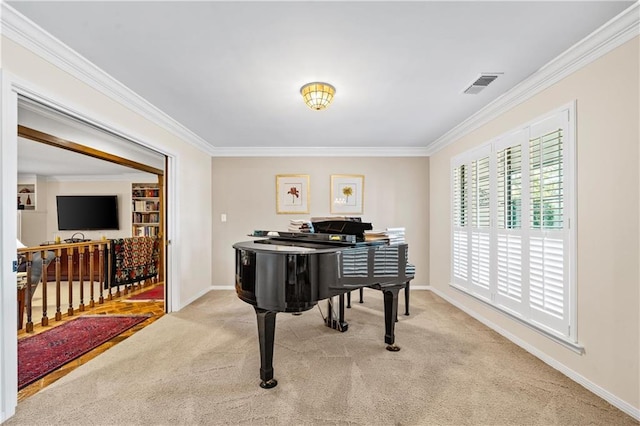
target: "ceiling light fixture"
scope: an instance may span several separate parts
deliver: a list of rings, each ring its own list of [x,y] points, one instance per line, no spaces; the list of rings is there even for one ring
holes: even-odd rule
[[[311,109],[318,110],[326,109],[331,102],[334,96],[336,90],[333,86],[327,83],[319,82],[312,82],[301,87],[300,92],[305,102]]]

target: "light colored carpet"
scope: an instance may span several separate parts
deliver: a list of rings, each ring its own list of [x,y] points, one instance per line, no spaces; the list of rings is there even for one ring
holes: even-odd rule
[[[317,307],[299,316],[280,313],[277,317],[274,368],[278,386],[267,391],[259,387],[259,360],[256,319],[253,307],[239,300],[233,291],[212,291],[178,313],[167,315],[18,405],[17,413],[6,425],[206,425],[229,424],[276,425],[634,425],[638,422],[427,290],[412,292],[411,316],[400,315],[396,328],[396,342],[403,350],[395,353],[385,351],[383,305],[380,291],[365,290],[365,303],[346,311],[350,329],[344,334],[325,327]]]

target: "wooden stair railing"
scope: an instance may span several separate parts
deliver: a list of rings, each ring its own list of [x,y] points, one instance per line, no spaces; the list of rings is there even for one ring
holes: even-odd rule
[[[26,271],[26,284],[18,288],[18,331],[23,328],[24,313],[26,313],[25,331],[29,333],[34,331],[33,314],[33,296],[39,284],[42,284],[42,317],[39,323],[43,326],[48,326],[50,319],[61,322],[63,315],[72,316],[79,312],[84,312],[88,306],[93,309],[97,303],[104,304],[105,298],[111,300],[126,296],[134,286],[140,288],[158,281],[159,240],[148,237],[132,237],[121,239],[65,243],[18,249],[18,255],[25,259]],[[142,265],[135,262],[131,265],[122,257],[123,253],[135,251],[139,248],[145,248],[147,252]],[[55,282],[55,315],[49,319],[48,308],[49,292],[48,283]],[[68,305],[64,315],[62,309],[62,292],[66,281]],[[40,270],[40,277],[32,284],[33,269]],[[85,300],[85,285],[88,281],[89,287],[89,302]],[[33,261],[42,262],[41,268],[34,268]],[[78,297],[78,305],[73,304],[76,293]],[[96,283],[99,288],[99,295],[95,291]],[[121,293],[120,286],[125,287]]]
[[[104,304],[105,278],[105,259],[109,260],[108,271],[111,267],[110,242],[106,241],[94,241],[48,245],[36,248],[30,247],[18,249],[18,254],[24,257],[26,264],[26,284],[19,288],[18,307],[18,330],[22,328],[24,316],[26,312],[25,331],[31,333],[34,327],[32,315],[33,311],[32,300],[38,285],[42,283],[42,317],[40,322],[43,327],[49,325],[48,306],[48,298],[49,268],[55,268],[55,303],[56,311],[54,317],[55,321],[61,321],[63,316],[61,308],[62,302],[61,294],[63,281],[67,282],[68,299],[67,316],[73,316],[77,311],[82,312],[86,310],[85,297],[85,277],[89,281],[89,307],[93,308],[96,302],[95,297],[95,283],[99,285],[100,290],[97,304]],[[33,261],[42,262],[41,269],[41,277],[32,284]],[[74,289],[79,289],[79,300],[78,307],[74,306]],[[107,285],[108,299],[112,299],[111,285]],[[49,252],[53,252],[54,256],[50,262],[45,261],[49,256]],[[66,259],[66,268],[61,267]],[[40,259],[35,259],[38,252]],[[76,273],[79,280],[74,280]],[[66,277],[62,275],[65,268]]]

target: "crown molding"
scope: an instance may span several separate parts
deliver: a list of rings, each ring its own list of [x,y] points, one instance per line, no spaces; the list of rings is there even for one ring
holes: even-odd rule
[[[397,147],[393,148],[383,147],[277,147],[245,147],[231,148],[221,147],[213,149],[212,157],[428,157],[427,148],[423,147]]]
[[[0,30],[2,35],[31,51],[89,86],[121,104],[184,141],[207,153],[211,154],[211,145],[194,133],[111,76],[44,30],[36,24],[4,2],[0,3]]]
[[[538,71],[443,135],[427,146],[427,155],[432,155],[511,109],[538,94],[564,78],[635,37],[639,35],[640,21],[640,2],[637,2],[542,67]]]

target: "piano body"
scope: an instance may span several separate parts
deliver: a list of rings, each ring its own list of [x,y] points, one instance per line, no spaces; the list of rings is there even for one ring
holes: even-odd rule
[[[408,263],[408,244],[390,245],[386,244],[357,242],[354,235],[313,234],[258,231],[263,239],[234,243],[236,266],[236,291],[239,298],[254,307],[257,318],[261,364],[260,370],[261,388],[271,388],[277,385],[273,369],[273,354],[276,316],[277,312],[298,313],[311,309],[321,300],[329,299],[329,311],[332,297],[339,296],[339,319],[335,321],[330,311],[327,315],[326,322],[328,326],[345,331],[348,325],[344,322],[344,294],[356,289],[371,287],[381,290],[384,295],[385,329],[385,341],[389,350],[396,351],[400,349],[395,345],[394,328],[397,317],[398,291],[406,287],[415,274],[415,267]]]

